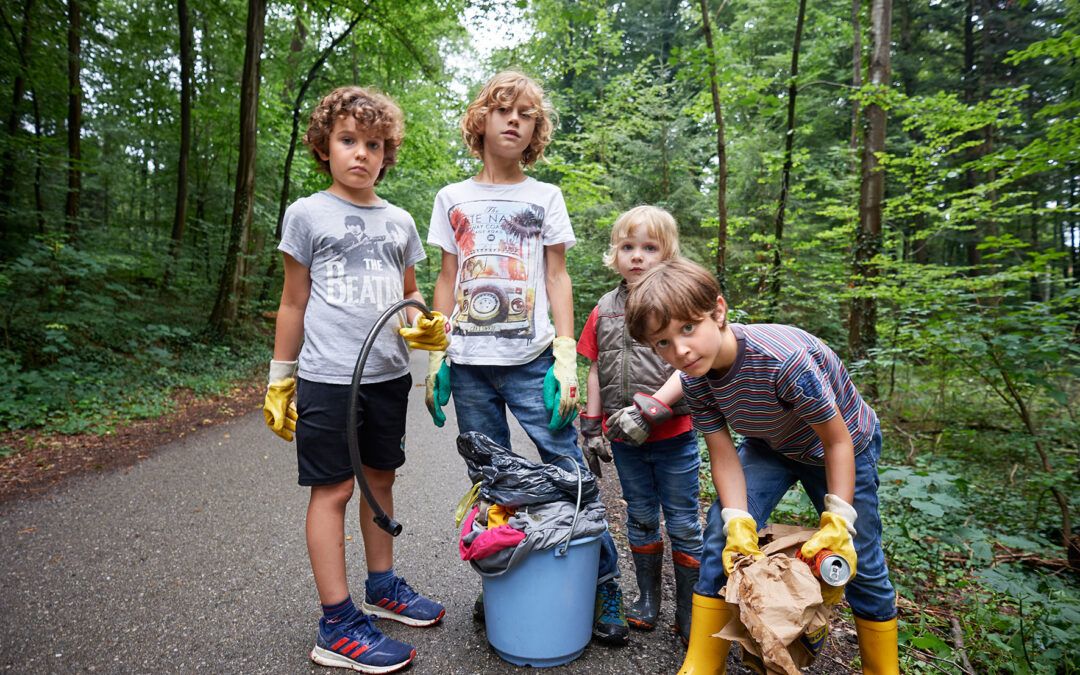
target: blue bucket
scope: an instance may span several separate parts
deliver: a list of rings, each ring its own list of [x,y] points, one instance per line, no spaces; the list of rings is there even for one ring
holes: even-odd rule
[[[568,663],[582,654],[591,637],[600,553],[600,540],[598,535],[570,541],[569,546],[531,552],[523,561],[500,576],[483,578],[484,607],[487,639],[498,655],[512,664],[547,667]]]

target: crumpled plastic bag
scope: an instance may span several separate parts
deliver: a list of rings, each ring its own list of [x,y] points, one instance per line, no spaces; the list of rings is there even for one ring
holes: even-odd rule
[[[513,508],[531,504],[547,503],[561,500],[576,501],[578,497],[578,474],[552,464],[543,464],[528,460],[499,445],[486,436],[478,432],[467,432],[458,436],[457,443],[458,452],[465,460],[469,476],[474,483],[480,482],[479,497],[490,502]],[[583,468],[581,475],[581,503],[586,504],[598,498],[599,492],[595,476]]]
[[[823,647],[828,633],[828,621],[833,608],[822,601],[820,583],[806,564],[796,558],[796,553],[817,529],[771,524],[758,533],[766,558],[757,560],[747,557],[738,560],[721,594],[728,602],[739,606],[738,616],[730,621],[714,636],[741,643],[744,663],[757,673],[796,675],[813,663]]]

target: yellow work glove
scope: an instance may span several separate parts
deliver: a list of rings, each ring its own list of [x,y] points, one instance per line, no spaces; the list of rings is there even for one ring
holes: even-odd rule
[[[552,345],[555,362],[546,375],[543,385],[543,395],[545,406],[552,414],[548,429],[555,430],[562,429],[572,421],[577,414],[578,388],[576,361],[576,342],[572,337],[555,337]]]
[[[407,326],[399,329],[399,334],[407,341],[410,348],[432,351],[445,351],[449,345],[449,334],[450,326],[445,315],[438,312],[432,312],[432,318],[428,318],[422,313],[417,315],[414,326]]]
[[[827,549],[844,558],[850,566],[851,578],[855,577],[857,559],[852,538],[856,532],[853,526],[857,516],[855,509],[834,494],[825,494],[825,508],[820,517],[819,530],[799,550],[806,560],[812,560],[822,549]],[[823,601],[830,605],[839,603],[843,596],[844,586],[835,587],[824,583],[821,585]]]
[[[445,425],[445,416],[441,407],[447,404],[451,395],[449,364],[445,361],[446,351],[436,350],[429,353],[428,373],[425,379],[425,404],[431,415],[434,423],[438,428]]]
[[[733,572],[736,556],[750,556],[756,560],[765,557],[758,544],[757,526],[752,516],[744,510],[729,508],[723,508],[721,514],[724,524],[724,532],[727,539],[725,547],[722,553],[722,559],[726,576]]]
[[[292,441],[296,426],[297,414],[295,403],[297,361],[279,361],[271,360],[269,382],[264,403],[264,414],[268,427],[276,434],[287,441]]]

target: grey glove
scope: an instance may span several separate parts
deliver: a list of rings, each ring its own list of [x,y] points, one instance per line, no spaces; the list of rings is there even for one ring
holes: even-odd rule
[[[642,445],[648,437],[654,426],[670,419],[673,415],[671,408],[653,396],[639,392],[633,398],[634,404],[620,410],[609,418],[606,436],[609,440],[618,440],[634,446]]]
[[[611,462],[612,458],[602,435],[602,416],[593,416],[579,415],[580,428],[584,438],[583,449],[583,456],[590,471],[598,477],[602,477],[600,461]]]

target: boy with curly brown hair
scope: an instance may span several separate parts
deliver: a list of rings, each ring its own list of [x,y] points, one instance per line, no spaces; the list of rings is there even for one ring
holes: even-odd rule
[[[296,436],[299,484],[311,488],[306,523],[308,553],[323,611],[312,660],[321,665],[372,673],[392,672],[414,660],[415,648],[384,636],[372,623],[377,616],[416,626],[431,626],[444,616],[444,607],[414,591],[393,569],[393,537],[375,524],[372,509],[362,498],[358,506],[368,572],[362,611],[353,604],[346,575],[344,521],[355,483],[345,424],[349,404],[358,406],[358,436],[364,476],[377,501],[392,518],[395,470],[404,464],[406,406],[411,385],[406,344],[427,349],[446,349],[445,317],[426,318],[411,306],[404,312],[416,326],[399,326],[400,335],[380,332],[369,354],[356,402],[350,400],[353,365],[367,333],[388,307],[404,298],[424,301],[416,285],[414,265],[426,257],[411,215],[377,196],[374,189],[397,159],[404,132],[403,112],[392,100],[377,91],[356,87],[341,87],[324,97],[313,113],[304,139],[322,172],[332,177],[331,187],[295,202],[286,210],[280,248],[284,261],[284,287],[277,317],[274,350],[264,411],[268,427],[289,442]]]

